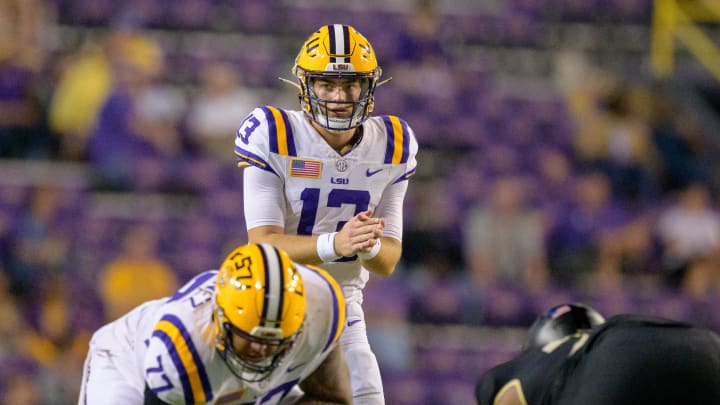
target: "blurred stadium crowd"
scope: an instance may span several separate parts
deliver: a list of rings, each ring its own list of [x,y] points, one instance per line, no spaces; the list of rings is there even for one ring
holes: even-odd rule
[[[0,397],[13,404],[63,404],[75,402],[89,333],[142,301],[171,293],[193,274],[216,267],[229,249],[244,241],[241,172],[234,164],[233,143],[236,126],[258,104],[297,108],[296,92],[276,78],[287,77],[300,41],[322,24],[340,22],[353,25],[373,42],[386,76],[394,80],[376,92],[376,113],[398,114],[414,127],[420,146],[418,173],[411,182],[405,213],[404,259],[390,279],[369,281],[365,302],[369,333],[384,374],[389,404],[471,403],[474,378],[517,351],[518,334],[540,311],[559,302],[586,301],[607,316],[625,311],[689,320],[720,331],[720,217],[717,213],[719,118],[712,101],[717,87],[699,68],[678,80],[652,78],[647,63],[653,5],[651,0],[454,1],[440,2],[407,0],[367,1],[354,7],[309,0],[1,0],[0,5],[0,207]]]

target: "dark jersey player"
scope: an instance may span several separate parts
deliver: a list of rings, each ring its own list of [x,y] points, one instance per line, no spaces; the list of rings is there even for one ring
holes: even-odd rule
[[[476,399],[480,405],[542,404],[575,405],[641,405],[645,404],[668,405],[720,404],[720,337],[711,331],[688,324],[657,318],[633,315],[618,315],[606,321],[592,308],[578,304],[566,304],[554,307],[538,318],[530,329],[524,349],[516,358],[493,368],[482,376],[476,386]]]

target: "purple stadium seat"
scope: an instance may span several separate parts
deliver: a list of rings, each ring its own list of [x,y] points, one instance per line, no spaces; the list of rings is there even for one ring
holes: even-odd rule
[[[275,34],[284,32],[288,29],[286,15],[286,4],[281,5],[275,0],[229,0],[225,9],[228,14],[231,29],[237,31],[247,33],[256,33]]]
[[[139,22],[141,26],[154,28],[166,26],[165,11],[165,6],[162,2],[162,0],[126,0],[122,2],[115,2],[116,6],[115,14],[113,17],[124,14],[131,17]]]
[[[621,21],[625,23],[637,23],[648,22],[651,20],[653,5],[653,0],[635,0],[631,1],[623,0],[608,0],[603,8],[604,13],[609,20],[617,21]]]
[[[607,318],[614,315],[625,313],[636,313],[638,306],[637,301],[635,298],[636,292],[625,288],[618,288],[611,290],[599,291],[585,298],[585,300]]]
[[[213,159],[200,158],[200,159],[187,159],[180,169],[179,176],[187,186],[189,190],[199,193],[207,192],[210,190],[221,188],[222,172],[223,168],[221,163]],[[233,167],[232,170],[240,170]]]
[[[447,14],[442,16],[442,24],[448,29],[450,37],[458,38],[467,43],[497,43],[501,40],[503,27],[505,23],[504,19],[500,16],[463,13],[464,14]]]
[[[62,0],[60,7],[60,17],[61,21],[71,24],[86,24],[93,25],[105,23],[111,20],[112,16],[114,15],[116,2],[112,0]]]
[[[502,26],[502,42],[507,45],[515,45],[530,46],[541,45],[544,32],[544,24],[540,21],[532,13],[518,12],[513,13],[509,13],[505,16],[505,20]]]
[[[553,10],[562,20],[571,21],[589,21],[595,19],[599,10],[602,10],[602,0],[555,0]]]
[[[417,405],[424,404],[427,397],[426,392],[429,388],[425,381],[417,377],[403,373],[398,375],[387,375],[383,374],[383,386],[386,399],[386,403],[400,405]]]
[[[165,12],[165,24],[177,29],[213,29],[212,25],[216,18],[219,8],[218,0],[164,0],[163,4]]]
[[[431,378],[427,380],[428,387],[431,387],[431,391],[424,401],[427,404],[471,404],[475,402],[474,389],[474,376],[470,376],[464,373],[458,373],[457,376],[446,378]],[[459,377],[466,377],[463,381]]]
[[[687,298],[677,291],[668,289],[658,289],[650,294],[642,297],[641,306],[641,311],[646,314],[664,317],[677,320],[689,319],[692,314],[692,304]]]
[[[424,288],[414,292],[410,298],[409,306],[410,312],[410,319],[419,323],[437,323],[441,324],[452,323],[460,323],[463,317],[464,305],[464,301],[462,285],[459,280],[448,278],[444,279],[436,278]]]
[[[520,291],[518,287],[506,286],[498,286],[500,285],[483,290],[481,293],[483,319],[487,325],[496,326],[515,326],[528,324],[528,319],[533,319],[536,314],[530,312],[528,299],[524,292]]]

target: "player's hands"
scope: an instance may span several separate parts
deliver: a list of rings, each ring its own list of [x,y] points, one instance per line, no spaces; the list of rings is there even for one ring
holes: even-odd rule
[[[360,252],[369,252],[382,235],[382,230],[385,224],[383,218],[372,218],[372,211],[368,210],[360,213],[351,218],[336,235],[334,247],[336,254],[347,257],[353,256]]]

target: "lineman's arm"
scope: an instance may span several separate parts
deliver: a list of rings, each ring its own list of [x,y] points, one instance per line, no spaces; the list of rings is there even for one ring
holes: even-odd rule
[[[297,404],[352,404],[352,394],[349,370],[342,350],[339,345],[336,345],[316,370],[307,378],[300,383],[300,388],[304,391],[304,395]]]

